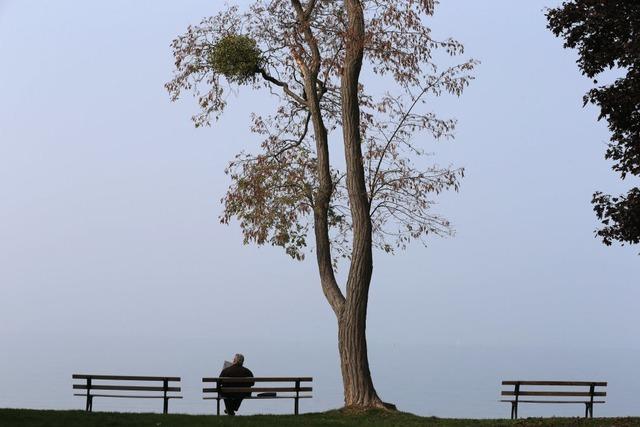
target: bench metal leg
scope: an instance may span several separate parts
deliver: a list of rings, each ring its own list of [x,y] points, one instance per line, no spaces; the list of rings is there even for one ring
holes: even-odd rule
[[[514,386],[514,391],[515,399],[512,403],[512,419],[517,419],[518,417],[518,403],[520,391],[520,384],[521,383],[517,382]]]
[[[593,404],[589,402],[585,403],[585,418],[593,418]]]
[[[217,403],[217,414],[219,417],[220,413],[220,399],[219,397],[216,399]]]
[[[297,397],[295,398],[294,413],[295,415],[299,415],[299,398]]]
[[[86,383],[86,406],[85,411],[87,412],[91,412],[92,402],[91,388],[92,382],[91,378],[87,378]]]
[[[168,393],[168,379],[165,378],[163,381],[163,401],[164,399],[163,406],[163,414],[167,414],[168,412],[168,401],[169,399],[167,395]]]
[[[585,402],[585,418],[593,418],[593,403],[587,402]]]

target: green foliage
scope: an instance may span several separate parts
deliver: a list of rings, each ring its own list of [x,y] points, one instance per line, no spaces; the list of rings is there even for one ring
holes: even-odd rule
[[[617,69],[626,74],[610,84],[596,86],[585,95],[584,102],[600,106],[600,119],[606,119],[611,135],[611,140],[605,157],[613,161],[613,170],[620,173],[622,180],[628,175],[640,176],[640,86],[640,46],[638,34],[640,30],[640,2],[624,0],[597,1],[591,0],[573,0],[565,2],[559,7],[547,12],[548,27],[555,35],[564,39],[564,47],[578,50],[578,66],[584,75],[594,79],[594,84],[598,85],[597,76],[610,69]],[[625,195],[614,197],[597,192],[593,198],[594,210],[604,226],[596,233],[608,246],[614,241],[632,244],[640,244],[640,188],[635,187]]]
[[[611,245],[613,241],[626,242],[633,244],[640,244],[640,188],[633,188],[626,195],[615,197],[598,192],[594,194],[592,202],[598,219],[602,221],[604,227],[597,231],[597,235],[602,238],[603,242],[607,245]]]
[[[260,51],[256,44],[255,40],[247,36],[241,35],[228,35],[223,37],[214,45],[209,54],[208,59],[209,64],[215,73],[225,76],[230,81],[239,84],[245,84],[251,81],[259,71],[262,59]]]

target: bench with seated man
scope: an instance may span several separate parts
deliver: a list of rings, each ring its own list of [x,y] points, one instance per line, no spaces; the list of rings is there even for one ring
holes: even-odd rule
[[[224,400],[226,409],[224,412],[229,415],[235,415],[244,399],[289,399],[294,400],[294,414],[299,414],[299,399],[311,398],[312,387],[301,385],[306,382],[312,382],[313,378],[309,377],[254,377],[252,372],[243,366],[244,356],[236,353],[232,365],[225,361],[225,366],[219,377],[206,377],[202,378],[203,383],[215,383],[214,387],[203,387],[203,400],[216,400],[216,413],[220,416],[220,400]],[[269,383],[292,383],[281,385],[269,385]],[[260,383],[262,386],[254,387],[254,383]],[[252,392],[257,393],[252,396]]]

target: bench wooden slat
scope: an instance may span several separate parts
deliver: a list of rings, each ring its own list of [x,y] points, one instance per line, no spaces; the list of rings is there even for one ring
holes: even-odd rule
[[[250,377],[251,381],[258,382],[293,382],[297,381],[304,382],[309,382],[313,381],[313,377]],[[205,377],[201,379],[204,382],[216,382],[220,381],[229,382],[246,382],[247,377]]]
[[[590,401],[583,401],[585,400],[579,401],[559,401],[539,400],[518,400],[518,403],[558,403],[571,404],[586,403],[590,403],[592,402]],[[501,400],[501,402],[506,402],[513,403],[517,401],[513,400]],[[607,403],[604,401],[594,401],[592,403]]]
[[[165,397],[161,395],[151,395],[147,396],[141,395],[118,395],[98,394],[90,394],[91,397],[103,397],[126,398],[146,398],[144,399],[158,398],[162,399]],[[183,396],[167,396],[166,399],[183,399]],[[74,394],[74,396],[86,397],[86,394]]]
[[[153,386],[134,386],[102,385],[93,385],[93,384],[89,387],[85,384],[74,384],[72,389],[91,390],[109,390],[132,391],[156,391],[161,392],[165,391],[172,392],[177,392],[181,391],[181,387],[166,387],[168,388]]]
[[[234,393],[251,392],[297,392],[295,391],[304,392],[311,392],[313,387],[300,387],[296,389],[295,387],[230,387],[223,387],[222,390],[224,392]],[[210,393],[219,391],[215,388],[203,388],[203,393]]]
[[[165,381],[163,380],[172,381],[179,381],[182,379],[179,377],[169,377],[147,376],[139,376],[117,375],[97,375],[77,374],[73,374],[71,379],[81,379],[104,380],[113,380],[136,381]]]
[[[520,391],[516,393],[515,391],[502,391],[501,394],[503,396],[517,396],[515,395],[524,396],[554,396],[583,397],[597,396],[600,397],[606,396],[606,392],[595,392],[591,393],[589,392],[567,391]]]
[[[306,395],[302,396],[302,395],[297,397],[294,395],[291,395],[287,396],[252,396],[244,398],[245,399],[252,399],[256,400],[263,399],[294,399],[298,398],[300,399],[307,398],[311,398],[314,396]],[[203,400],[214,400],[219,399],[216,397],[203,397]]]
[[[603,387],[607,387],[607,382],[598,382],[576,381],[517,381],[509,380],[507,381],[502,381],[502,385],[520,385],[549,386],[591,386],[591,385]]]

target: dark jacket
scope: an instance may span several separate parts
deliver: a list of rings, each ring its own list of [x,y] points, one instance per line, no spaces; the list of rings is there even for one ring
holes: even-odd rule
[[[236,364],[228,367],[222,370],[219,377],[229,377],[236,378],[253,377],[253,373],[248,369],[240,365]],[[254,381],[249,381],[243,382],[220,382],[220,388],[242,388],[251,387],[254,385]],[[245,398],[250,396],[251,392],[234,393],[222,392],[224,396]]]

